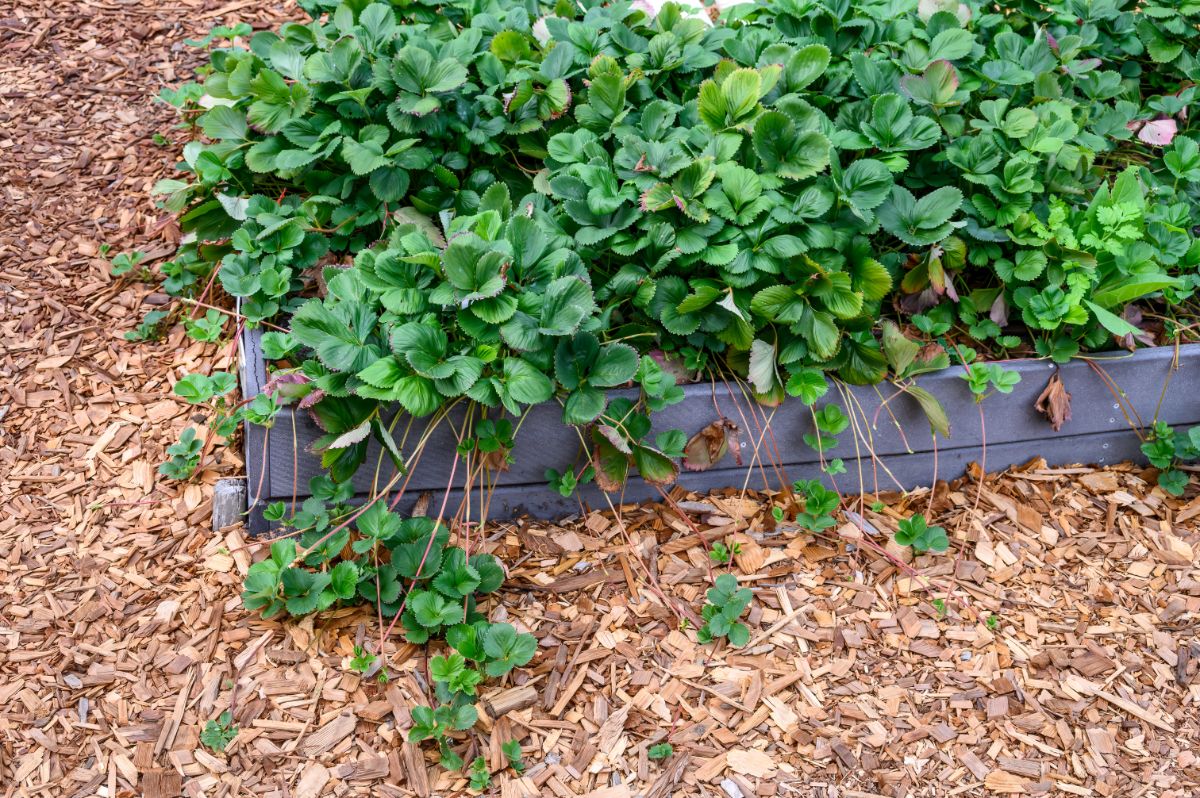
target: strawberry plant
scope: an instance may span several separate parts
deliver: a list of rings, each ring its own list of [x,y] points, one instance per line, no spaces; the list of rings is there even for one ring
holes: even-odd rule
[[[748,606],[752,598],[752,593],[749,588],[738,588],[737,579],[733,574],[725,573],[716,577],[714,586],[706,591],[706,602],[702,609],[702,616],[705,623],[697,632],[697,638],[704,644],[720,637],[728,638],[730,644],[737,647],[745,646],[749,641],[749,628],[738,620]]]
[[[909,518],[901,520],[898,525],[898,529],[894,537],[895,542],[901,546],[911,547],[916,553],[924,553],[930,551],[939,553],[947,550],[949,546],[949,540],[945,529],[940,526],[929,526],[923,514],[915,514]]]
[[[720,565],[725,565],[730,564],[735,556],[741,554],[741,547],[739,543],[735,542],[730,547],[721,541],[715,541],[711,549],[708,553],[708,557],[713,564]]]
[[[650,746],[647,750],[647,755],[649,759],[657,761],[666,759],[672,756],[674,752],[673,746],[669,743],[661,743]]]
[[[1141,450],[1151,464],[1159,470],[1158,483],[1165,491],[1174,496],[1182,496],[1189,483],[1188,474],[1179,468],[1180,464],[1200,459],[1200,426],[1193,427],[1185,433],[1179,432],[1162,422],[1155,422],[1146,441],[1142,443]]]
[[[214,752],[222,752],[238,734],[238,727],[233,724],[232,712],[226,710],[217,718],[208,720],[200,734],[200,742]]]
[[[163,94],[199,135],[184,148],[179,174],[156,187],[166,209],[178,212],[186,243],[160,268],[168,291],[202,301],[217,290],[240,300],[241,323],[285,322],[263,347],[292,385],[281,401],[309,403],[331,432],[320,448],[339,481],[361,465],[368,436],[390,449],[378,407],[395,402],[414,415],[431,415],[460,400],[492,409],[487,424],[557,397],[567,424],[605,426],[606,390],[631,381],[642,388],[641,406],[650,412],[679,398],[678,385],[644,354],[653,348],[745,378],[762,401],[776,403],[789,393],[814,403],[824,391],[825,372],[857,384],[913,377],[922,366],[888,345],[887,314],[938,341],[919,361],[937,366],[940,342],[971,340],[986,352],[1033,351],[1054,359],[1148,337],[1129,303],[1187,303],[1197,287],[1200,247],[1193,232],[1200,163],[1187,109],[1194,99],[1195,58],[1181,43],[1187,24],[1162,10],[1140,16],[1124,1],[1103,12],[1058,2],[1001,16],[951,2],[885,11],[855,3],[804,6],[764,0],[730,9],[717,23],[668,3],[656,14],[623,2],[555,9],[448,1],[434,6],[320,2],[302,4],[314,18],[255,34],[235,24],[195,43],[210,54],[196,82]],[[584,433],[589,461],[609,464],[602,488],[645,464],[653,481],[672,480],[677,441],[612,441],[594,430]],[[199,341],[219,340],[222,320],[206,312],[186,325]],[[559,491],[571,492],[586,474],[583,467],[550,477]],[[910,386],[938,431],[947,432],[935,400]],[[480,454],[499,453],[509,450],[485,433]],[[844,42],[830,32],[855,19]],[[817,429],[818,445],[837,433]]]

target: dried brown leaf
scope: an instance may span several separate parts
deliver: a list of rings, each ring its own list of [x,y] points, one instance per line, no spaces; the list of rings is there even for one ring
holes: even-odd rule
[[[1059,431],[1065,422],[1071,420],[1071,394],[1067,391],[1059,373],[1057,371],[1050,379],[1045,388],[1035,402],[1035,409],[1048,418],[1054,431]]]
[[[718,462],[727,454],[731,437],[736,441],[737,426],[727,419],[722,418],[709,424],[690,438],[684,448],[683,468],[692,471],[703,471],[709,469]],[[740,461],[740,454],[735,451],[735,457]]]

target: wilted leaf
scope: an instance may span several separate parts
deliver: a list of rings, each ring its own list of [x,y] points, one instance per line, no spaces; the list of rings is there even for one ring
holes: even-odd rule
[[[682,461],[684,468],[690,471],[702,471],[710,468],[721,460],[728,453],[731,439],[736,446],[737,426],[730,420],[722,418],[707,425],[689,439],[684,449],[684,457]],[[735,457],[740,465],[740,452],[735,452]]]
[[[950,423],[947,415],[939,400],[928,391],[918,386],[909,386],[904,390],[919,403],[929,422],[932,430],[946,438],[950,438]]]
[[[1171,144],[1177,132],[1177,125],[1174,119],[1160,119],[1147,122],[1138,130],[1138,138],[1145,143],[1155,146],[1165,147]]]
[[[1059,373],[1057,371],[1050,379],[1045,388],[1035,402],[1035,408],[1049,419],[1053,430],[1059,431],[1064,423],[1071,419],[1071,394],[1066,390]]]

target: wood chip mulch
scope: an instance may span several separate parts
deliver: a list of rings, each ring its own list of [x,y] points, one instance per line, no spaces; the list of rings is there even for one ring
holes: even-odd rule
[[[1009,794],[1189,798],[1200,795],[1200,532],[1200,497],[1169,498],[1138,467],[1047,469],[1034,464],[1004,475],[885,500],[879,513],[866,508],[820,537],[772,521],[768,495],[678,496],[691,525],[664,507],[626,508],[620,520],[599,512],[556,526],[530,521],[489,527],[490,546],[510,567],[510,581],[488,611],[540,638],[535,662],[486,689],[480,750],[496,772],[494,794],[516,797],[812,796],[846,798]],[[465,793],[466,781],[433,765],[426,751],[405,742],[411,706],[428,702],[425,651],[393,642],[389,683],[366,680],[347,666],[354,647],[376,636],[375,620],[353,608],[296,623],[264,622],[240,609],[241,576],[261,548],[237,526],[210,532],[212,485],[218,476],[241,473],[239,454],[221,446],[199,481],[182,488],[156,477],[164,451],[195,411],[172,399],[169,386],[185,371],[229,368],[229,347],[190,345],[177,326],[158,344],[128,345],[120,336],[163,299],[151,286],[109,278],[98,245],[169,255],[174,227],[147,202],[148,187],[171,167],[171,156],[149,139],[171,125],[171,114],[147,100],[147,87],[184,78],[195,55],[178,43],[218,20],[273,24],[295,10],[264,3],[47,1],[0,13],[0,559],[0,795],[63,798],[441,796]],[[693,523],[705,539],[741,544],[731,569],[754,593],[748,647],[700,646],[678,616],[697,613],[710,574]],[[952,533],[952,553],[909,561],[887,542],[898,520],[932,502],[934,518]],[[202,726],[228,708],[241,731],[222,754],[199,743]],[[519,738],[528,768],[523,778],[504,770],[500,742]],[[673,757],[652,762],[648,748],[670,741]]]

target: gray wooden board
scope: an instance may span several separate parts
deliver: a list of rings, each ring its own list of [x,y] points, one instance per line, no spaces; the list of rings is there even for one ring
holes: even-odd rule
[[[1096,356],[1057,367],[1044,360],[1015,360],[1004,365],[1023,377],[1012,393],[988,398],[984,406],[990,470],[1041,455],[1052,464],[1098,461],[1111,447],[1124,446],[1122,459],[1137,455],[1137,449],[1118,442],[1137,441],[1114,390],[1144,425],[1156,417],[1172,425],[1200,424],[1200,343],[1174,348],[1167,347]],[[819,473],[817,454],[803,442],[804,434],[813,431],[811,410],[793,399],[772,410],[748,401],[736,383],[684,385],[685,400],[651,415],[655,431],[678,428],[690,436],[723,415],[739,427],[744,461],[752,461],[755,443],[760,443],[760,461],[781,463],[792,473]],[[860,434],[847,430],[827,457],[840,457],[853,469],[854,458],[872,451],[887,464],[903,463],[905,487],[926,483],[932,478],[933,444],[926,418],[915,401],[890,384],[832,388],[818,406],[835,401],[854,417]],[[573,499],[564,504],[545,484],[545,469],[564,470],[582,459],[577,430],[562,423],[559,404],[549,403],[531,409],[515,441],[512,467],[500,480],[507,486],[493,498],[493,518],[523,508],[535,515],[567,513],[579,503]],[[246,456],[249,495],[266,501],[307,497],[309,478],[322,473],[318,456],[310,452],[311,443],[321,434],[306,413],[285,409],[269,432],[249,425]],[[951,422],[951,438],[938,440],[940,477],[958,477],[966,463],[978,459],[983,436],[978,410],[957,366],[919,379],[918,384],[940,400]],[[411,495],[445,488],[455,450],[455,436],[448,423],[434,430],[408,487]],[[1072,419],[1056,433],[1033,405],[1057,369],[1071,395]],[[257,331],[248,331],[243,338],[242,383],[246,398],[260,392],[267,378]],[[743,485],[745,473],[729,456],[712,471],[682,475],[681,484],[692,489]],[[625,493],[640,500],[658,495],[656,490],[634,478]],[[370,465],[355,476],[356,491],[369,492],[376,475]],[[407,455],[427,422],[416,419],[403,449]],[[383,458],[379,485],[391,476],[391,464]],[[379,447],[372,442],[367,464],[379,462]],[[1009,464],[995,451],[1023,452]],[[603,508],[603,499],[585,489],[584,498]],[[610,396],[636,396],[633,389],[617,389]],[[762,433],[769,416],[769,434]]]
[[[1138,435],[1129,429],[1112,434],[1059,437],[1043,442],[988,443],[986,466],[989,473],[1020,465],[1039,455],[1052,464],[1101,464],[1131,460],[1143,462]],[[857,461],[847,462],[848,472],[831,479],[814,464],[785,466],[781,469],[788,480],[820,478],[825,484],[848,494],[912,489],[930,484],[934,476],[931,452],[882,457],[877,463],[864,458],[860,477]],[[507,484],[502,476],[487,506],[488,517],[500,519],[527,515],[539,518],[560,518],[610,506],[594,485],[583,486],[575,497],[564,497],[542,485]],[[702,492],[720,488],[778,489],[781,483],[769,466],[764,473],[758,469],[732,468],[680,474],[679,484],[692,491]],[[963,475],[970,463],[980,463],[982,449],[965,447],[939,451],[937,479],[952,479]],[[659,491],[639,479],[630,479],[623,494],[610,496],[614,505],[662,500]],[[424,492],[429,494],[427,514],[437,516],[445,494],[443,489],[407,492],[396,507],[401,513],[409,512]],[[262,519],[263,500],[250,513],[250,530],[255,535],[268,534],[275,526]],[[447,515],[453,516],[463,504],[464,488],[454,487],[446,501]],[[484,509],[482,496],[476,487],[471,494],[470,519],[480,519]],[[367,500],[367,494],[359,494],[352,503],[359,504]]]

